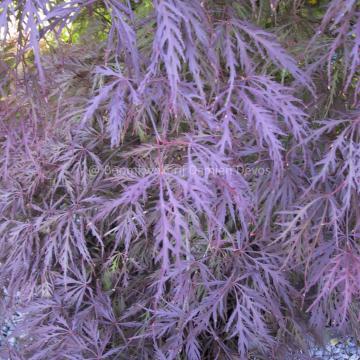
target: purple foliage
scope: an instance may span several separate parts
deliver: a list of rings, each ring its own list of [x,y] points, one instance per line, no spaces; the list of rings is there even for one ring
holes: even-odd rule
[[[360,6],[356,0],[291,1],[163,0],[146,1],[96,0],[5,0],[0,3],[0,140],[1,151],[0,196],[0,322],[5,321],[15,309],[23,315],[11,336],[17,340],[0,339],[0,357],[15,359],[168,359],[249,359],[254,355],[268,359],[286,358],[280,350],[291,340],[295,347],[303,343],[304,333],[319,333],[329,326],[359,334],[360,300],[360,81]]]

